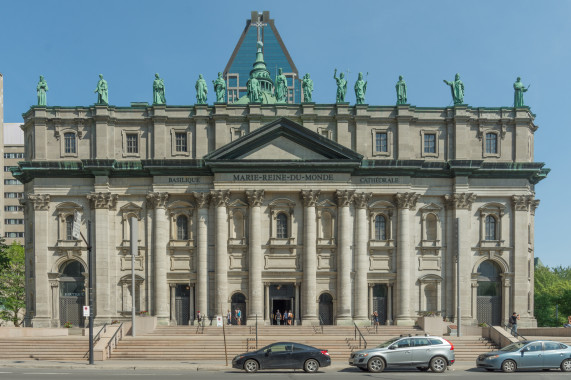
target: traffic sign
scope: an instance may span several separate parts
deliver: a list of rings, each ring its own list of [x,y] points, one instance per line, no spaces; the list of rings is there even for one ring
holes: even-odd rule
[[[89,317],[90,315],[90,306],[83,306],[83,316],[85,317]]]

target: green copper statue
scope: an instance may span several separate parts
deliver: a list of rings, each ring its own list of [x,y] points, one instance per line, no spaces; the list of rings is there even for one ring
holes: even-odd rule
[[[275,93],[276,101],[279,103],[285,103],[287,100],[287,79],[283,72],[282,68],[280,68],[278,72],[278,76],[276,78]]]
[[[403,104],[407,104],[407,89],[405,81],[404,81],[402,76],[399,76],[399,80],[396,84],[397,104],[398,105]]]
[[[455,79],[452,83],[446,80],[443,82],[450,86],[454,104],[456,105],[459,104],[463,104],[464,98],[464,86],[461,80],[460,79],[460,75],[458,73],[455,75]]]
[[[46,106],[47,104],[47,96],[48,86],[43,76],[40,76],[40,79],[37,86],[37,105],[42,106]]]
[[[196,96],[197,104],[206,104],[207,100],[207,95],[208,91],[207,86],[202,74],[200,74],[198,79],[195,85],[196,92]]]
[[[99,73],[99,80],[95,91],[94,92],[98,94],[97,104],[109,105],[108,104],[108,87],[107,82],[103,79],[103,75]]]
[[[522,107],[526,105],[524,105],[523,94],[525,91],[526,93],[530,86],[529,85],[526,89],[521,80],[520,76],[519,78],[518,76],[516,81],[513,85],[514,89],[514,107]]]
[[[302,80],[302,84],[304,99],[304,103],[308,103],[312,102],[313,82],[311,78],[310,80],[310,74],[306,73]]]
[[[155,74],[155,79],[153,83],[153,104],[162,105],[166,104],[165,88],[164,81],[162,78],[160,78],[158,73]]]
[[[337,73],[337,69],[335,69],[334,74],[334,78],[336,81],[337,85],[336,102],[339,103],[344,103],[345,101],[345,97],[347,89],[347,82],[344,78],[344,74],[342,73],[341,73],[339,78],[338,79],[336,75]]]
[[[358,75],[358,79],[356,82],[354,87],[356,99],[356,104],[365,104],[365,97],[367,89],[367,82],[363,80],[363,74],[360,72]]]
[[[253,76],[251,76],[247,83],[247,94],[251,103],[258,103],[262,101],[261,96],[261,87],[259,81]]]
[[[219,72],[216,80],[212,81],[216,95],[216,102],[219,103],[224,103],[225,101],[226,89],[226,84],[221,72]]]

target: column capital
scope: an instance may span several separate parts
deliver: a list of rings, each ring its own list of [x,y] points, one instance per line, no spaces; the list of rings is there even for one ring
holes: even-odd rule
[[[335,192],[335,196],[337,201],[338,207],[346,207],[350,206],[354,199],[355,190],[338,190]]]
[[[320,190],[302,190],[301,193],[302,200],[305,207],[315,207],[316,204],[320,194]]]
[[[264,197],[264,190],[247,190],[246,193],[247,200],[250,207],[260,207],[263,201]]]
[[[473,202],[476,200],[476,195],[473,193],[455,193],[453,194],[448,194],[444,195],[445,203],[448,208],[463,209],[471,210]]]
[[[370,200],[372,196],[372,193],[368,193],[362,192],[363,193],[358,193],[354,195],[355,207],[360,209],[367,208]]]
[[[49,194],[28,194],[26,198],[22,201],[20,203],[25,205],[28,201],[32,203],[35,211],[48,211],[49,208],[50,196]]]
[[[420,196],[421,195],[413,192],[407,192],[405,193],[398,193],[394,195],[394,198],[397,204],[397,207],[402,209],[403,208],[414,210],[416,206],[416,202]]]
[[[151,208],[165,208],[169,195],[168,192],[149,192],[146,197],[148,206]]]
[[[94,209],[108,209],[115,210],[118,198],[118,194],[113,194],[109,192],[94,192],[87,195],[87,199],[91,202],[91,207]]]
[[[534,215],[536,209],[539,204],[539,200],[535,200],[534,195],[513,195],[512,198],[512,202],[516,211],[527,211],[531,210]]]
[[[212,204],[216,206],[217,207],[226,207],[229,201],[230,194],[230,190],[211,190],[210,195]]]
[[[192,193],[196,202],[198,208],[208,208],[210,199],[210,193],[204,192],[194,192]]]

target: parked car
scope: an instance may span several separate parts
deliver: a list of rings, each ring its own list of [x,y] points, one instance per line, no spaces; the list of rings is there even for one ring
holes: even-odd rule
[[[297,343],[291,342],[278,342],[267,346],[259,350],[238,355],[233,359],[232,364],[233,368],[242,369],[249,373],[253,373],[261,369],[304,369],[305,372],[312,373],[317,371],[321,367],[325,367],[331,365],[331,359],[328,351]]]
[[[513,343],[497,351],[487,353],[479,355],[476,362],[477,367],[486,369],[488,371],[501,370],[504,372],[513,372],[519,369],[555,369],[559,368],[565,372],[571,371],[571,347],[560,342],[540,340],[534,341],[525,341]]]
[[[387,367],[416,367],[422,371],[428,371],[429,368],[434,372],[440,373],[446,370],[448,366],[452,365],[455,361],[454,348],[453,344],[441,337],[425,335],[426,336],[403,336],[389,340],[374,348],[353,352],[350,357],[349,364],[357,367],[364,371],[377,372],[381,372]]]

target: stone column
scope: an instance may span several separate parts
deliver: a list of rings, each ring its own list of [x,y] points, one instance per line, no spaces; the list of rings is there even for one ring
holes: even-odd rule
[[[302,296],[302,325],[310,325],[318,323],[316,304],[317,297],[316,292],[317,251],[316,248],[317,239],[316,228],[316,205],[320,192],[312,190],[302,190],[301,195],[304,206],[304,226],[303,249],[303,272],[302,279],[303,283]]]
[[[297,281],[294,285],[295,287],[295,309],[294,313],[295,325],[299,325],[300,323],[300,285]]]
[[[250,208],[249,233],[249,316],[253,317],[256,315],[263,316],[263,291],[262,274],[264,258],[263,255],[261,237],[261,206],[264,196],[264,190],[247,190],[246,194]],[[247,323],[255,325],[257,319],[249,317]]]
[[[176,304],[175,306],[176,300],[176,284],[169,284],[170,294],[170,324],[173,325],[177,325],[176,314]]]
[[[387,286],[387,325],[391,325],[393,321],[393,302],[392,297],[393,287],[393,283],[388,283]]]
[[[216,293],[214,310],[216,315],[225,315],[228,308],[228,286],[227,282],[228,258],[228,227],[227,204],[229,200],[230,190],[213,190],[211,193],[211,198],[216,210],[216,227],[215,231],[216,235],[215,242],[215,283]]]
[[[412,193],[396,193],[395,198],[398,208],[397,254],[397,299],[398,297],[396,324],[401,325],[414,325],[414,317],[411,311],[411,305],[412,301],[411,292],[414,283],[412,277],[413,253],[410,248],[410,237],[409,233],[410,227],[409,210],[415,208],[419,195],[411,192]]]
[[[369,283],[367,284],[368,290],[368,314],[367,318],[369,319],[370,317],[373,313],[374,312],[373,307],[374,307],[373,303],[373,299],[374,283]]]
[[[446,230],[445,246],[443,243],[443,259],[445,272],[443,278],[444,278],[445,296],[445,317],[450,318],[456,314],[456,283],[455,279],[456,257],[455,226],[454,211],[455,213],[454,202],[445,201],[445,213],[446,217],[445,222],[445,232]]]
[[[271,325],[271,313],[270,304],[269,293],[270,283],[266,282],[264,283],[265,291],[265,307],[266,315],[265,317],[266,323]]]
[[[337,263],[337,293],[338,305],[336,323],[339,325],[353,325],[351,309],[352,299],[352,290],[351,275],[353,268],[352,252],[353,240],[353,228],[350,210],[350,206],[353,201],[354,191],[350,190],[336,190],[336,196],[338,207],[338,217],[339,221],[338,226]]]
[[[369,322],[368,317],[371,313],[367,313],[368,306],[367,297],[367,284],[369,268],[368,253],[367,249],[369,233],[367,219],[367,209],[372,193],[355,194],[356,222],[355,263],[355,282],[354,291],[355,289],[354,313],[353,317],[356,323],[361,324],[366,324]],[[371,297],[368,302],[373,302]]]
[[[207,261],[208,253],[208,222],[210,193],[201,193],[195,192],[193,194],[198,208],[197,227],[197,239],[196,262],[196,276],[197,280],[196,285],[196,311],[192,317],[194,319],[197,311],[201,311],[202,315],[207,316],[208,314],[208,265]]]
[[[146,195],[150,207],[154,208],[154,221],[153,225],[154,237],[153,241],[154,273],[154,290],[155,308],[154,313],[157,317],[157,323],[161,325],[165,325],[169,324],[169,299],[167,279],[167,268],[168,260],[166,247],[168,243],[169,235],[169,224],[165,209],[168,198],[168,193],[153,192]]]
[[[49,223],[48,210],[49,212],[50,195],[46,194],[28,194],[26,200],[32,203],[34,212],[33,219],[35,228],[32,229],[33,233],[33,252],[35,271],[34,285],[35,291],[35,313],[33,323],[33,327],[52,327],[50,300],[50,286],[48,277],[49,267],[47,246],[48,248],[48,234],[47,227]]]
[[[191,283],[190,285],[189,300],[189,325],[193,325],[194,324],[195,314],[196,314],[195,309],[195,293],[196,285]]]
[[[95,308],[95,323],[109,322],[115,314],[110,302],[111,296],[111,286],[116,284],[111,284],[111,276],[113,272],[113,267],[110,263],[112,259],[111,253],[109,248],[111,242],[110,233],[110,210],[115,210],[118,196],[109,192],[95,192],[87,195],[87,199],[91,201],[91,206],[94,211],[94,226],[95,234],[92,252],[95,256],[95,267],[92,272],[94,274]]]
[[[59,273],[48,273],[50,289],[51,291],[51,298],[52,320],[51,325],[54,327],[59,327],[59,306],[58,302],[59,298]]]

